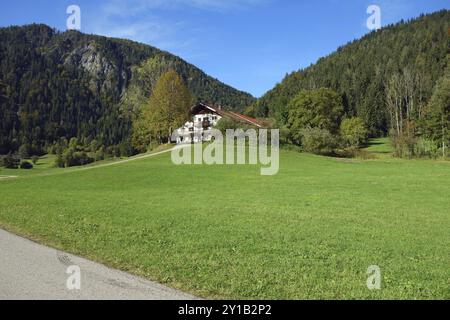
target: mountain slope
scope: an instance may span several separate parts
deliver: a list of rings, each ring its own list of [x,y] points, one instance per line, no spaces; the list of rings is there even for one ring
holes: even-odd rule
[[[0,28],[0,91],[6,98],[1,100],[0,111],[0,154],[16,149],[25,143],[38,151],[61,137],[76,137],[87,143],[95,139],[106,145],[117,145],[128,136],[130,127],[129,120],[122,118],[119,108],[119,102],[132,79],[134,67],[151,58],[157,57],[172,64],[198,100],[211,101],[240,111],[254,102],[254,98],[248,94],[237,90],[205,74],[199,69],[176,56],[149,46],[130,41],[83,34],[75,31],[59,32],[45,25],[30,25],[21,27]]]
[[[402,71],[406,68],[413,72],[420,81],[420,90],[416,93],[417,103],[426,103],[431,95],[434,84],[442,75],[444,70],[449,46],[450,11],[444,10],[428,15],[423,15],[417,19],[407,22],[401,22],[371,33],[360,39],[340,48],[335,52],[307,68],[289,74],[274,88],[268,92],[255,104],[250,112],[257,116],[269,116],[277,118],[282,124],[286,119],[286,106],[292,98],[304,89],[312,89],[322,87],[327,87],[337,90],[342,96],[347,114],[352,115],[357,115],[363,118],[373,135],[386,133],[388,129],[388,119],[384,106],[385,102],[384,95],[385,90],[384,85],[393,73]]]

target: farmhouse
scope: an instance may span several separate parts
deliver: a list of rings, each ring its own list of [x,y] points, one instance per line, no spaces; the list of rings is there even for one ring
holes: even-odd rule
[[[177,144],[186,143],[194,143],[204,141],[211,141],[212,137],[211,130],[219,121],[221,119],[225,117],[242,124],[254,126],[258,128],[262,128],[263,124],[259,121],[253,118],[236,113],[232,111],[223,109],[221,106],[215,106],[204,103],[198,103],[190,109],[190,116],[192,117],[192,121],[186,122],[183,127],[177,129]]]

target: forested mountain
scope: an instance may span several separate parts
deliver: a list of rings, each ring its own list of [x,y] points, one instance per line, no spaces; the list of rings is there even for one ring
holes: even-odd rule
[[[414,101],[419,107],[425,105],[431,97],[436,81],[442,76],[446,65],[446,56],[449,51],[449,41],[450,11],[444,10],[428,15],[423,15],[412,21],[403,21],[367,35],[340,48],[335,52],[307,68],[292,73],[286,76],[283,81],[257,101],[247,112],[252,115],[263,117],[275,117],[281,125],[287,123],[288,108],[289,102],[302,90],[316,89],[323,87],[334,89],[342,96],[346,114],[350,116],[360,116],[372,135],[379,135],[386,134],[389,129],[389,115],[386,107],[385,88],[387,83],[394,73],[410,73],[415,80]]]
[[[133,78],[133,71],[147,60],[164,61],[165,68],[173,68],[181,76],[197,100],[211,101],[240,111],[254,102],[254,98],[250,95],[232,88],[209,76],[194,66],[173,55],[149,46],[130,41],[83,34],[75,31],[59,32],[45,25],[30,25],[21,27],[0,28],[0,154],[16,150],[24,144],[34,153],[42,150],[62,137],[70,138],[75,137],[83,144],[88,144],[94,139],[105,146],[118,145],[130,136],[131,121],[121,113],[120,102]]]

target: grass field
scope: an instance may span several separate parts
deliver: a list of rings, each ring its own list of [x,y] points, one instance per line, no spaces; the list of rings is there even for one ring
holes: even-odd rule
[[[382,138],[372,139],[370,142],[368,146],[365,150],[370,153],[379,156],[391,157],[394,150],[390,142],[390,139],[385,137],[386,138]]]
[[[445,161],[401,160],[390,158],[371,160],[336,159],[281,150],[280,171],[276,176],[261,176],[257,166],[173,166],[168,154],[107,167],[56,174],[67,169],[55,169],[42,163],[42,167],[25,173],[21,170],[1,170],[0,175],[20,175],[17,179],[0,180],[0,226],[57,248],[63,249],[198,295],[211,298],[308,299],[316,298],[347,299],[377,298],[384,299],[424,298],[450,299],[450,163]],[[382,281],[381,290],[368,290],[366,286],[366,270],[371,264],[381,267]],[[368,148],[386,148],[382,143]]]

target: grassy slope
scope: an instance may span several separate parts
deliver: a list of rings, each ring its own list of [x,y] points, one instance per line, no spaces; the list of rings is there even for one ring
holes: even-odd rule
[[[448,249],[450,224],[450,166],[449,162],[388,160],[357,161],[320,157],[282,150],[280,172],[275,176],[260,176],[258,166],[173,166],[169,154],[113,166],[59,175],[26,177],[0,181],[0,225],[53,246],[109,264],[205,297],[266,298],[450,298],[450,253]],[[366,288],[367,266],[380,265],[382,274],[382,290],[370,291]]]

